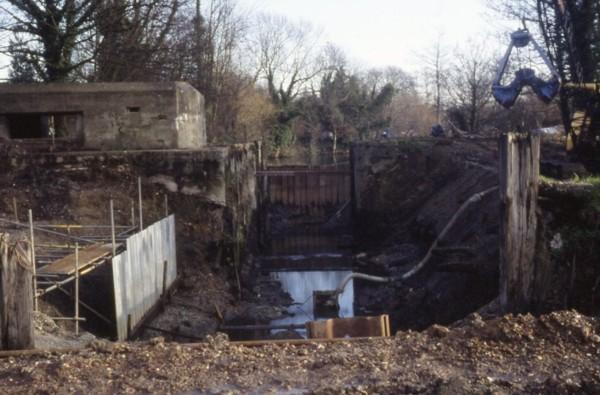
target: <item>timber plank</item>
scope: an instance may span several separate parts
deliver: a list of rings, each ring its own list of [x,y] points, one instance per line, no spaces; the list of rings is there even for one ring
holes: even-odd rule
[[[95,244],[83,248],[79,250],[79,266],[80,270],[84,270],[87,267],[95,263],[112,255],[112,244]],[[73,253],[53,262],[37,270],[38,274],[52,274],[71,275],[75,273],[75,254]]]

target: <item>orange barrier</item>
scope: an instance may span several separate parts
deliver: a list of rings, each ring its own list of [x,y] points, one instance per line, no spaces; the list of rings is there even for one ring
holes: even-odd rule
[[[322,321],[315,321],[307,322],[306,325],[309,339],[329,339],[351,337],[383,337],[390,336],[389,315],[379,315],[381,316],[367,317],[339,318]]]

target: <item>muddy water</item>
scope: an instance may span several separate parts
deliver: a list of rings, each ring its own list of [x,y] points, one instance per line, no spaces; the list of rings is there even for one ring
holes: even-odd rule
[[[287,315],[271,322],[273,326],[302,325],[309,321],[330,318],[315,316],[313,296],[314,291],[334,291],[347,275],[352,273],[352,241],[351,210],[349,210],[350,188],[350,172],[347,166],[340,169],[326,167],[322,168],[286,169],[297,173],[291,174],[274,172],[268,176],[264,193],[268,198],[264,244],[260,261],[261,272],[280,283],[282,288],[294,301],[287,309]],[[337,300],[340,306],[338,317],[354,317],[354,284],[351,280]],[[305,330],[295,330],[305,336]]]
[[[287,311],[290,316],[272,322],[273,325],[303,324],[308,321],[316,320],[320,318],[314,315],[313,302],[313,291],[318,290],[331,290],[336,289],[341,282],[352,271],[346,270],[313,271],[278,271],[270,273],[271,277],[281,282],[283,290],[290,294],[293,300],[293,304],[289,306]],[[352,317],[354,314],[353,302],[354,304],[354,292],[353,281],[350,281],[343,292],[338,299],[340,306],[339,317]],[[302,331],[298,331],[303,335],[306,335]]]
[[[271,239],[270,255],[262,256],[262,269],[269,274],[270,278],[279,281],[283,290],[289,294],[293,302],[287,309],[288,316],[272,321],[271,325],[302,325],[309,321],[330,318],[314,316],[313,291],[331,291],[336,289],[347,275],[351,273],[352,263],[351,252],[345,246],[350,235],[332,232],[324,232],[320,226],[303,226],[300,233],[281,235]],[[346,286],[344,292],[337,298],[340,306],[338,317],[354,317],[354,285],[352,279]],[[306,338],[306,331],[301,329],[296,331]],[[275,330],[271,333],[279,332],[283,330]]]

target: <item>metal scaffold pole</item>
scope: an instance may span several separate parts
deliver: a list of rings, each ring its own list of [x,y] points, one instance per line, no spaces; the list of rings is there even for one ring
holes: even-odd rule
[[[12,202],[13,200],[13,208],[15,219],[15,220],[18,224],[19,220],[18,211],[18,207],[16,197],[13,197]]]
[[[138,197],[139,217],[139,223],[140,231],[143,230],[143,218],[142,197],[142,182],[141,177],[138,177]]]
[[[30,233],[30,246],[31,250],[30,254],[32,266],[33,283],[34,305],[34,311],[38,311],[37,287],[36,268],[35,243],[33,222],[32,211],[33,210],[29,209],[28,214]]]
[[[77,336],[79,333],[79,276],[79,246],[77,242],[75,245],[75,298],[74,296],[75,304],[75,332]]]
[[[134,199],[131,199],[131,225],[134,229],[136,224],[135,217],[135,206]]]
[[[116,254],[116,233],[115,228],[114,207],[114,203],[112,199],[110,201],[110,215],[112,246],[112,253],[114,257]]]
[[[169,215],[168,197],[168,196],[166,193],[164,196],[164,203],[165,217],[168,217]]]

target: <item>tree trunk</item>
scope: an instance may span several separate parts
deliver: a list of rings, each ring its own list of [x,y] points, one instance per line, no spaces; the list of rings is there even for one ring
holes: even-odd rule
[[[10,350],[29,349],[34,347],[33,314],[32,272],[30,255],[19,243],[9,244],[9,238],[7,234],[0,234],[0,350]]]
[[[501,206],[500,249],[500,302],[502,309],[506,312],[524,312],[532,309],[535,287],[535,256],[537,236],[537,207],[539,172],[540,136],[532,134],[523,135],[513,133],[509,133],[502,136],[499,143],[500,163],[500,188]]]

